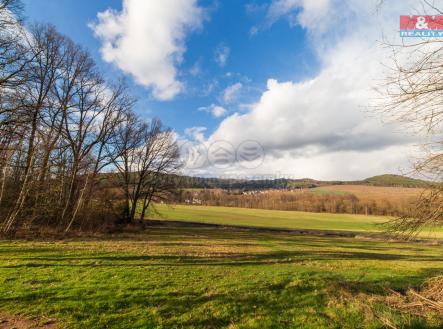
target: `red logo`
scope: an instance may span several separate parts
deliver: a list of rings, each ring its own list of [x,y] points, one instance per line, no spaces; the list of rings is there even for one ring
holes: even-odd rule
[[[418,16],[420,15],[413,16],[402,15],[400,18],[400,30],[443,30],[443,15],[433,15],[435,16],[426,15]]]

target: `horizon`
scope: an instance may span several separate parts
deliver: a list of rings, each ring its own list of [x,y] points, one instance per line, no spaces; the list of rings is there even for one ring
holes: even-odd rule
[[[178,173],[176,175],[184,177],[208,179],[229,180],[237,180],[256,181],[265,180],[263,181],[286,180],[311,180],[321,182],[344,182],[342,183],[351,182],[349,183],[356,182],[363,182],[367,180],[372,178],[376,178],[386,176],[405,178],[426,182],[431,180],[424,178],[420,178],[407,175],[397,174],[392,174],[388,173],[366,177],[362,177],[358,179],[348,180],[344,180],[336,179],[326,180],[318,179],[311,177],[270,177],[266,178],[265,176],[261,177],[248,176],[240,177],[201,176],[194,176]]]

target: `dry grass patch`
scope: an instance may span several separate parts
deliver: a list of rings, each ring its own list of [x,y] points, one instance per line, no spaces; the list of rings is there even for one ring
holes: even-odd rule
[[[393,187],[370,186],[360,185],[331,185],[329,186],[321,187],[320,190],[338,192],[347,193],[355,195],[359,200],[364,201],[388,201],[392,203],[395,203],[413,200],[417,198],[423,191],[423,188],[415,188]]]
[[[8,314],[4,313],[0,313],[0,329],[13,329],[11,328],[20,329],[52,329],[61,328],[57,326],[57,325],[55,320],[50,318],[42,317],[25,318],[25,317]]]
[[[423,317],[435,316],[436,315],[440,317],[443,325],[443,275],[428,279],[423,285],[420,290],[408,289],[406,293],[402,294],[394,291],[386,299],[388,304],[401,311]]]

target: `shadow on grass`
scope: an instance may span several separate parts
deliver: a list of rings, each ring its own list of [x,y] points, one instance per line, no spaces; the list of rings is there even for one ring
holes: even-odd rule
[[[345,250],[329,250],[325,248],[302,250],[285,250],[254,253],[231,252],[222,254],[214,253],[208,256],[171,254],[149,255],[117,254],[98,251],[92,254],[83,250],[75,250],[70,254],[65,254],[63,250],[34,248],[24,251],[20,249],[14,250],[0,248],[0,255],[10,254],[2,259],[24,262],[17,264],[1,264],[0,268],[31,267],[52,267],[101,266],[105,267],[126,266],[190,266],[194,265],[205,266],[238,266],[299,263],[309,261],[335,261],[348,260],[371,261],[402,261],[425,262],[443,262],[443,255],[423,254],[405,254],[384,252],[389,248],[379,248],[368,245],[354,246],[353,250],[337,243],[337,245]],[[26,255],[16,257],[12,255],[22,252]],[[363,251],[373,249],[374,252]],[[177,245],[179,251],[181,245]],[[234,245],[229,246],[242,247]]]
[[[144,315],[146,324],[161,325],[171,328],[226,328],[233,324],[247,324],[251,321],[255,324],[254,328],[292,328],[315,327],[322,328],[331,327],[340,328],[347,321],[346,328],[362,328],[361,324],[365,319],[359,310],[347,309],[346,319],[331,315],[330,300],[335,296],[339,296],[343,290],[355,293],[366,293],[382,295],[386,293],[385,287],[405,286],[406,282],[420,282],[430,275],[434,274],[435,269],[430,269],[413,276],[404,276],[393,279],[388,282],[384,280],[370,280],[365,282],[347,279],[337,274],[307,271],[299,278],[303,282],[295,285],[291,277],[282,278],[277,282],[263,282],[238,286],[233,285],[213,292],[209,283],[205,282],[199,291],[184,287],[180,290],[171,291],[166,284],[162,286],[151,285],[140,287],[129,285],[126,293],[116,296],[112,291],[112,287],[103,283],[97,286],[93,294],[85,293],[75,298],[70,288],[66,286],[65,297],[58,290],[25,291],[18,296],[8,297],[0,296],[0,309],[5,305],[25,305],[30,308],[46,304],[46,311],[57,311],[61,316],[76,320],[78,325],[83,324],[90,328],[142,328],[142,326],[122,326],[121,321],[112,316],[107,318],[102,315],[124,314],[126,323],[136,323]],[[441,328],[438,326],[431,326],[419,319],[410,319],[401,328]],[[80,285],[75,286],[75,291],[88,290],[92,287]],[[100,319],[100,326],[91,325]],[[147,316],[147,310],[156,309]],[[380,325],[373,328],[384,328]],[[312,315],[306,318],[307,313]]]
[[[95,250],[76,249],[69,245],[58,245],[51,248],[37,245],[30,249],[14,245],[0,244],[0,279],[4,279],[0,292],[0,309],[35,309],[69,319],[79,327],[94,328],[148,328],[152,327],[181,328],[223,328],[234,324],[246,328],[265,328],[342,327],[345,322],[348,328],[360,328],[364,317],[357,308],[347,307],[342,318],[330,304],[331,299],[345,291],[355,295],[363,293],[384,296],[388,287],[400,291],[419,285],[428,277],[441,273],[438,263],[443,261],[443,254],[427,250],[420,245],[392,244],[334,237],[318,237],[296,236],[283,233],[261,233],[251,236],[251,232],[198,229],[175,231],[162,229],[137,237],[137,241],[150,240],[156,246],[174,247],[177,254],[185,247],[205,245],[212,242],[237,248],[256,246],[268,246],[268,252],[230,252],[225,254],[195,255],[166,254],[142,255]],[[390,275],[368,276],[348,275],[337,270],[328,270],[327,264],[349,261],[379,261],[385,269],[394,261],[432,262],[427,268],[410,275]],[[419,320],[402,322],[402,328],[434,328]],[[116,279],[109,279],[101,274],[126,274]],[[80,271],[89,278],[87,283],[75,275]],[[151,282],[143,279],[156,277],[143,275],[153,272],[159,277]],[[326,266],[311,266],[313,262],[320,262]],[[267,266],[293,264],[293,267]],[[135,241],[129,235],[125,241]],[[403,254],[404,250],[418,254]],[[202,277],[193,279],[197,272]],[[226,273],[232,268],[234,274]]]

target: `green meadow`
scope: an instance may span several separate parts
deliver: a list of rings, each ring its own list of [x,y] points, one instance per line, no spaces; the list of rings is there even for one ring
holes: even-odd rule
[[[157,204],[150,214],[150,217],[155,219],[187,221],[227,225],[250,226],[296,229],[306,229],[361,232],[379,232],[384,230],[382,224],[387,223],[390,217],[343,214],[316,213],[308,212],[253,209],[226,207],[201,206],[187,205],[175,205]],[[443,238],[443,229],[429,231],[423,232],[420,236],[428,238]]]
[[[434,317],[424,319],[402,313],[388,305],[385,300],[392,290],[403,292],[410,287],[418,287],[429,277],[443,272],[443,251],[441,246],[428,244],[389,242],[367,239],[311,236],[302,236],[281,232],[254,231],[234,228],[208,227],[185,227],[167,222],[148,227],[144,232],[54,241],[0,241],[0,312],[38,318],[44,323],[49,317],[61,328],[341,328],[386,328],[386,323],[399,328],[440,328],[441,321]],[[256,215],[259,226],[272,219]],[[238,218],[238,213],[225,220]],[[292,219],[276,217],[276,221]],[[336,223],[335,229],[344,227]]]

